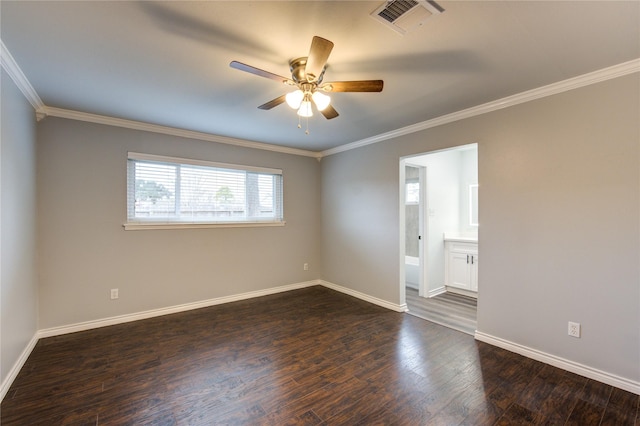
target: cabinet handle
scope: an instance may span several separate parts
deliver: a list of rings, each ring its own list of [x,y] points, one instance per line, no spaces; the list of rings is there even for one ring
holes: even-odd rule
[[[469,262],[469,255],[467,255],[467,265]]]
[[[474,262],[474,257],[472,254],[471,259],[471,263],[473,266]]]

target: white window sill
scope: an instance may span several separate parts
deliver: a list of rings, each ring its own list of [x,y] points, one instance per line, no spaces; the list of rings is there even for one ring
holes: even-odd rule
[[[207,223],[177,223],[155,222],[148,222],[144,223],[138,222],[130,222],[123,224],[124,230],[155,230],[178,229],[195,229],[218,228],[256,227],[265,227],[284,226],[286,222],[284,220],[279,222],[251,222]]]

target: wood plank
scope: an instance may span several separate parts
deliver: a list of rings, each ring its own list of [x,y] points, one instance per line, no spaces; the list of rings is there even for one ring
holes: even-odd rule
[[[410,314],[437,324],[472,335],[474,334],[477,326],[477,300],[469,297],[447,292],[431,298],[420,297],[417,290],[407,287],[406,290],[406,301]]]
[[[610,398],[605,410],[602,420],[602,425],[629,425],[633,426],[637,417],[640,402],[638,396],[631,393],[617,388],[613,388]]]
[[[586,401],[582,399],[578,399],[575,406],[565,424],[566,425],[584,426],[585,425],[600,425],[604,412],[604,408],[596,404]]]
[[[632,424],[637,420],[640,397],[477,341],[470,336],[406,314],[390,311],[322,287],[304,289],[41,340],[36,346],[1,404],[2,425],[57,424],[296,424],[368,425],[373,424],[510,424],[518,423],[581,424]]]

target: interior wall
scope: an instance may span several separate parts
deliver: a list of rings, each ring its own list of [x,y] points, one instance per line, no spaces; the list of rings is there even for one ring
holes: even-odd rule
[[[321,267],[319,251],[319,162],[313,158],[278,153],[57,118],[49,117],[39,123],[38,162],[40,249],[40,328],[44,329],[144,311],[305,282],[317,278]],[[283,169],[285,227],[261,227],[124,231],[122,226],[126,219],[126,167],[128,151]],[[119,288],[119,300],[110,300],[110,288]],[[303,271],[303,263],[309,263],[309,271]]]
[[[3,384],[13,367],[36,334],[37,328],[37,291],[36,204],[36,123],[34,110],[6,72],[2,70],[1,80],[0,111],[1,132],[0,141],[0,296],[1,301],[0,352],[0,377]]]
[[[530,102],[330,156],[322,160],[322,231],[323,279],[393,303],[400,303],[399,278],[399,157],[477,142],[479,163],[481,264],[479,270],[478,331],[635,381],[640,381],[640,220],[640,182],[639,77],[637,73]],[[567,336],[567,321],[582,323],[582,337],[578,339]]]

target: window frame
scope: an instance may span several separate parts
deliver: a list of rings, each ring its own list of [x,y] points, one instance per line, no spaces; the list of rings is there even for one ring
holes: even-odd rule
[[[193,159],[132,152],[127,152],[126,179],[126,215],[127,219],[123,226],[125,230],[177,229],[210,228],[254,227],[284,226],[286,223],[284,219],[284,181],[282,169],[232,164]],[[276,211],[275,218],[267,218],[261,221],[254,218],[250,220],[226,220],[222,221],[208,220],[197,221],[193,220],[181,220],[177,217],[175,221],[168,218],[153,219],[134,218],[134,201],[135,194],[129,191],[135,186],[135,176],[131,175],[136,161],[145,162],[151,162],[180,165],[212,168],[235,171],[268,174],[280,177],[279,192],[275,194],[274,207]]]

